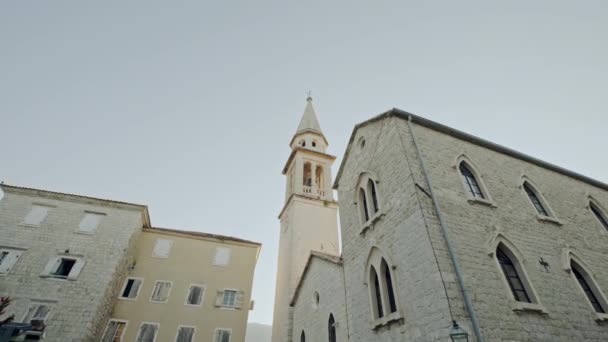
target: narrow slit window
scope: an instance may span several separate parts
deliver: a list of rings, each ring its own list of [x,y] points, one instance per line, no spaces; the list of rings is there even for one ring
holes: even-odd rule
[[[525,191],[533,205],[539,214],[545,216],[549,216],[548,212],[545,208],[540,199],[536,193],[530,186],[526,181],[523,186]]]
[[[367,201],[365,191],[362,187],[359,190],[359,203],[361,214],[362,220],[365,224],[369,219],[369,214],[367,206]]]
[[[373,207],[374,213],[377,213],[379,210],[378,200],[377,195],[375,182],[370,179],[368,181],[368,188],[370,189],[372,200]]]
[[[467,166],[463,161],[459,167],[461,173],[464,178],[466,184],[468,189],[467,189],[473,197],[484,199],[485,197],[478,182],[473,173]]]
[[[371,270],[371,274],[372,288],[373,303],[375,306],[374,311],[375,309],[375,318],[380,318],[384,317],[380,284],[378,276],[374,267],[372,265]]]
[[[300,342],[306,342],[305,332],[303,331],[302,330],[300,338]]]
[[[336,323],[333,314],[330,314],[330,316],[328,322],[328,341],[331,342],[336,342]]]
[[[513,295],[516,300],[521,302],[532,303],[531,299],[526,290],[522,280],[516,267],[516,266],[508,255],[499,247],[496,252],[497,258]]]
[[[593,213],[597,218],[605,229],[608,230],[608,220],[602,211],[592,203],[590,203],[590,208]]]
[[[571,262],[571,268],[579,284],[583,290],[588,299],[597,313],[606,313],[606,310],[602,306],[598,298],[593,290],[590,286],[586,278],[578,269],[577,265]]]

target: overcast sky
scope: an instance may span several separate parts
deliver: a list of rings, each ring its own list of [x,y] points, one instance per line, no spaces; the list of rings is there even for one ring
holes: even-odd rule
[[[5,183],[148,204],[153,225],[232,235],[264,243],[255,276],[253,295],[257,303],[249,321],[271,324],[279,227],[277,216],[284,202],[284,181],[281,171],[290,151],[288,145],[304,109],[307,90],[312,90],[321,125],[330,144],[329,152],[338,156],[334,176],[354,124],[395,106],[606,182],[608,165],[605,151],[608,120],[608,1],[347,1],[58,1],[20,1],[0,1],[0,177]]]

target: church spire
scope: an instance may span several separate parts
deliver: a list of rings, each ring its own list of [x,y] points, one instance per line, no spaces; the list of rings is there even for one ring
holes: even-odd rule
[[[309,93],[309,95],[306,100],[307,102],[305,109],[298,127],[296,134],[300,134],[309,131],[315,132],[321,134],[323,134],[318,120],[312,103],[312,98]]]

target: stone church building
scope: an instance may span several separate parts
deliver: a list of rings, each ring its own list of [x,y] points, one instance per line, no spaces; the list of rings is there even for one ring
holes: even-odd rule
[[[332,156],[326,153],[327,144],[309,98],[301,123],[291,143],[292,152],[283,171],[287,178],[286,204],[280,214],[281,228],[273,336],[273,342],[297,341],[450,341],[454,321],[468,333],[468,341],[608,341],[608,184],[590,178],[401,110],[392,109],[355,126],[333,186],[339,198],[341,252],[338,248],[337,204],[330,189]]]

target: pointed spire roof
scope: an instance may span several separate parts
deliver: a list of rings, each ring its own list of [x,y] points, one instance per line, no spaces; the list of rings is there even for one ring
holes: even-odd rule
[[[296,135],[307,131],[311,131],[316,132],[322,135],[323,134],[312,103],[312,97],[308,96],[306,106],[300,122],[297,130]]]

